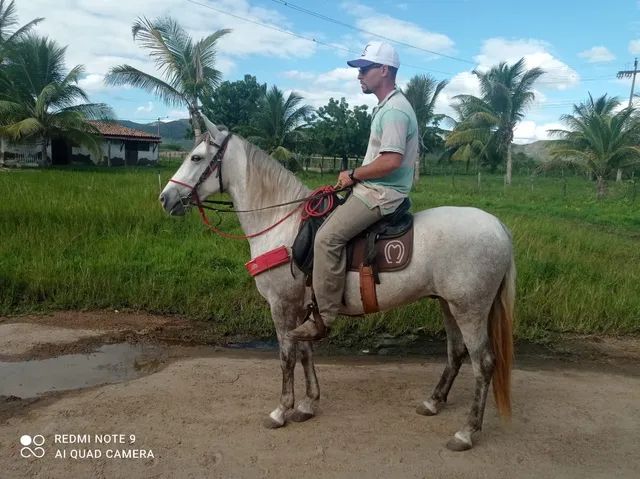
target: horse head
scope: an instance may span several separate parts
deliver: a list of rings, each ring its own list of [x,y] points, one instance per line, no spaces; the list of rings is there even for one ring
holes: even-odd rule
[[[161,193],[159,199],[165,211],[171,215],[182,216],[192,204],[197,204],[212,194],[219,192],[224,188],[221,171],[222,165],[222,158],[230,133],[218,128],[202,114],[207,130],[201,140],[185,158],[181,166],[169,181]]]

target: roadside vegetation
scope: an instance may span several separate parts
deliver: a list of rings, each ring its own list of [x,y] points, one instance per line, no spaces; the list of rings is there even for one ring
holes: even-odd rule
[[[159,172],[163,185],[176,169],[175,162],[160,169],[60,169],[40,171],[13,170],[0,173],[0,315],[67,309],[133,309],[205,320],[220,334],[242,334],[265,337],[273,334],[269,311],[243,266],[249,258],[248,243],[216,237],[202,226],[195,212],[183,218],[167,218],[157,203]],[[485,175],[479,192],[476,176],[422,176],[413,193],[414,211],[441,205],[474,205],[499,216],[511,229],[515,238],[518,284],[516,335],[521,338],[543,341],[547,335],[562,332],[617,335],[640,333],[640,198],[635,198],[631,183],[613,184],[608,199],[596,201],[591,184],[582,177],[514,177],[511,187],[505,188],[501,175]],[[427,300],[394,311],[339,322],[335,338],[341,342],[357,342],[379,333],[404,334],[413,332],[436,333],[443,331],[436,302]],[[335,175],[300,173],[309,187],[332,182]],[[234,214],[222,218],[221,228],[230,231],[240,231]]]

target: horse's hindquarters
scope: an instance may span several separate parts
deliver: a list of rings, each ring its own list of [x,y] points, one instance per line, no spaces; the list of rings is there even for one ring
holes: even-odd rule
[[[431,296],[435,296],[467,306],[478,305],[485,301],[492,301],[510,265],[512,250],[509,234],[495,217],[481,210],[470,208],[443,207],[420,212],[415,215],[413,252],[411,262],[404,270],[380,274],[380,284],[376,285],[377,299],[381,312]],[[364,313],[360,292],[359,273],[353,272],[347,274],[344,314],[357,315]]]

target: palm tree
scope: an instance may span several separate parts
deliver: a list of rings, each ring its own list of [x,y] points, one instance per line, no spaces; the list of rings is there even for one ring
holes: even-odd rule
[[[13,46],[3,67],[3,76],[0,80],[0,136],[4,136],[14,141],[33,140],[41,140],[42,164],[47,163],[47,147],[52,138],[64,138],[72,144],[84,145],[94,152],[99,153],[100,139],[97,129],[86,120],[93,119],[106,119],[113,116],[110,108],[103,104],[90,104],[86,93],[76,84],[84,71],[83,65],[77,65],[67,73],[64,64],[65,47],[58,46],[55,42],[44,37],[29,35]]]
[[[280,147],[291,149],[295,144],[297,140],[301,139],[302,131],[306,123],[306,119],[312,111],[312,106],[300,104],[304,99],[293,91],[285,98],[284,93],[274,85],[267,92],[260,100],[259,107],[253,123],[254,134],[250,139],[256,142],[270,154]]]
[[[573,113],[561,115],[561,121],[567,125],[567,129],[548,130],[551,134],[562,138],[554,142],[551,152],[554,163],[560,162],[574,165],[591,173],[596,179],[597,199],[604,198],[607,194],[607,180],[616,169],[640,164],[640,118],[635,110],[629,107],[616,112],[620,105],[617,98],[604,95],[594,100],[589,93],[589,100],[573,106]]]
[[[139,41],[142,47],[150,50],[150,54],[164,78],[159,78],[141,71],[129,65],[121,65],[111,68],[105,79],[107,85],[129,85],[141,88],[156,95],[165,103],[174,106],[187,106],[196,140],[196,143],[201,135],[201,129],[199,109],[203,98],[211,97],[221,78],[221,73],[214,67],[216,56],[216,42],[231,31],[227,29],[219,30],[195,42],[175,20],[167,16],[151,21],[142,16],[132,26],[133,39]]]
[[[491,116],[495,121],[491,128],[496,153],[505,160],[506,166],[505,183],[511,185],[512,167],[511,146],[514,135],[514,130],[518,122],[522,120],[526,109],[534,99],[535,95],[532,89],[534,82],[545,72],[539,68],[525,69],[525,61],[523,57],[513,65],[503,62],[486,72],[473,71],[480,81],[481,92],[482,96],[478,98],[471,95],[459,95],[454,98],[466,103],[465,108],[471,108],[469,115],[473,116],[473,108],[477,106],[479,114],[483,115],[485,122]]]
[[[441,131],[437,124],[445,115],[435,115],[434,110],[435,104],[439,95],[448,83],[447,79],[436,83],[435,79],[427,75],[415,75],[408,83],[404,91],[404,94],[412,106],[416,114],[420,136],[420,145],[421,153],[432,151],[435,146],[435,140],[438,138]],[[419,154],[414,170],[414,181],[419,178],[420,156]]]
[[[14,0],[7,3],[5,0],[0,0],[0,64],[3,62],[4,52],[26,35],[31,29],[45,18],[37,18],[33,20],[21,27],[15,28],[18,23],[16,9]]]
[[[496,165],[495,143],[492,131],[498,123],[498,119],[491,111],[490,107],[482,100],[475,97],[470,97],[463,99],[459,99],[458,103],[452,106],[457,115],[457,119],[450,117],[446,117],[453,125],[452,131],[445,133],[445,150],[441,158],[453,161],[465,161],[467,170],[474,159],[479,169],[480,165],[489,165],[492,170]]]

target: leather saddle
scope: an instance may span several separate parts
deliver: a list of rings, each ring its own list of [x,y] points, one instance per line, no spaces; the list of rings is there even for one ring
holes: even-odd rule
[[[375,289],[375,285],[380,283],[378,273],[403,270],[410,263],[413,247],[413,216],[409,211],[411,204],[409,198],[405,198],[399,207],[392,213],[383,217],[349,242],[346,249],[347,259],[347,271],[360,271],[360,289],[365,313],[379,311]],[[292,247],[292,255],[293,261],[309,278],[312,274],[314,253],[313,248],[316,233],[326,217],[310,217],[302,224]]]

